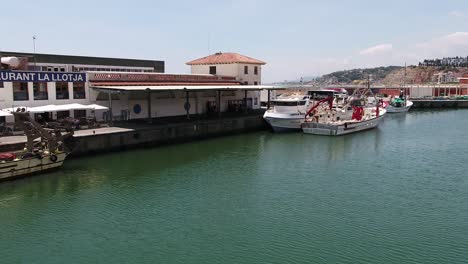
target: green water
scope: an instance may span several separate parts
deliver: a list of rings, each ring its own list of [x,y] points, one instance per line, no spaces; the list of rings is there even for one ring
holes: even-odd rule
[[[60,171],[40,176],[0,184],[0,263],[468,263],[468,109],[388,115],[379,129],[346,136],[333,138],[296,133],[290,134],[254,133],[157,148],[95,156],[67,161]]]

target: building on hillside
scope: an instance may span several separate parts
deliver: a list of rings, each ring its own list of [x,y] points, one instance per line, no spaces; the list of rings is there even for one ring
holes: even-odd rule
[[[448,72],[441,72],[434,74],[433,73],[432,79],[431,81],[439,84],[452,83],[458,82],[458,80],[454,73],[450,71]]]
[[[53,109],[53,105],[60,105],[60,110],[34,114],[47,119],[59,119],[67,117],[80,118],[95,116],[97,120],[121,120],[203,114],[214,112],[219,113],[260,108],[260,90],[267,87],[261,87],[261,67],[264,63],[241,55],[237,58],[249,58],[239,67],[248,65],[248,69],[241,72],[226,68],[224,64],[216,65],[217,70],[213,73],[198,72],[192,67],[192,74],[164,74],[164,61],[56,55],[9,52],[2,52],[2,68],[0,72],[0,109],[14,109],[18,107],[32,108],[52,105],[49,109]],[[76,104],[85,105],[97,104],[109,108],[108,112],[76,108]],[[14,66],[8,65],[13,61]]]
[[[468,88],[468,74],[464,74],[463,77],[459,78],[460,86],[464,88]]]

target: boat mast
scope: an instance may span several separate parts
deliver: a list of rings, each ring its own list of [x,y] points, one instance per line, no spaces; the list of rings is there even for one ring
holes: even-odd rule
[[[403,88],[404,90],[403,95],[404,95],[402,99],[403,99],[405,108],[406,106],[406,82],[407,68],[406,61],[405,64],[404,73],[403,84]]]

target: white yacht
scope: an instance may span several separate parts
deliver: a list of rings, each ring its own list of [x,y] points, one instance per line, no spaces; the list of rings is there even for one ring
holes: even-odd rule
[[[279,97],[275,99],[270,102],[271,106],[265,113],[263,117],[265,120],[272,128],[276,132],[299,131],[306,112],[309,107],[310,100],[308,95],[290,95],[292,96]]]

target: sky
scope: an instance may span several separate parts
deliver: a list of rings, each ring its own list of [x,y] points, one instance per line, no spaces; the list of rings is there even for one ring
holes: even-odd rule
[[[0,0],[1,12],[0,50],[9,51],[33,52],[32,36],[36,36],[36,52],[41,53],[164,60],[167,73],[190,73],[190,68],[185,62],[219,52],[235,52],[268,62],[262,69],[263,83],[298,79],[302,77],[317,76],[339,70],[392,65],[416,64],[424,59],[448,56],[468,56],[468,0],[394,0],[390,1],[346,0],[291,0],[287,1],[267,0],[232,0],[162,1],[152,0],[112,1]]]

